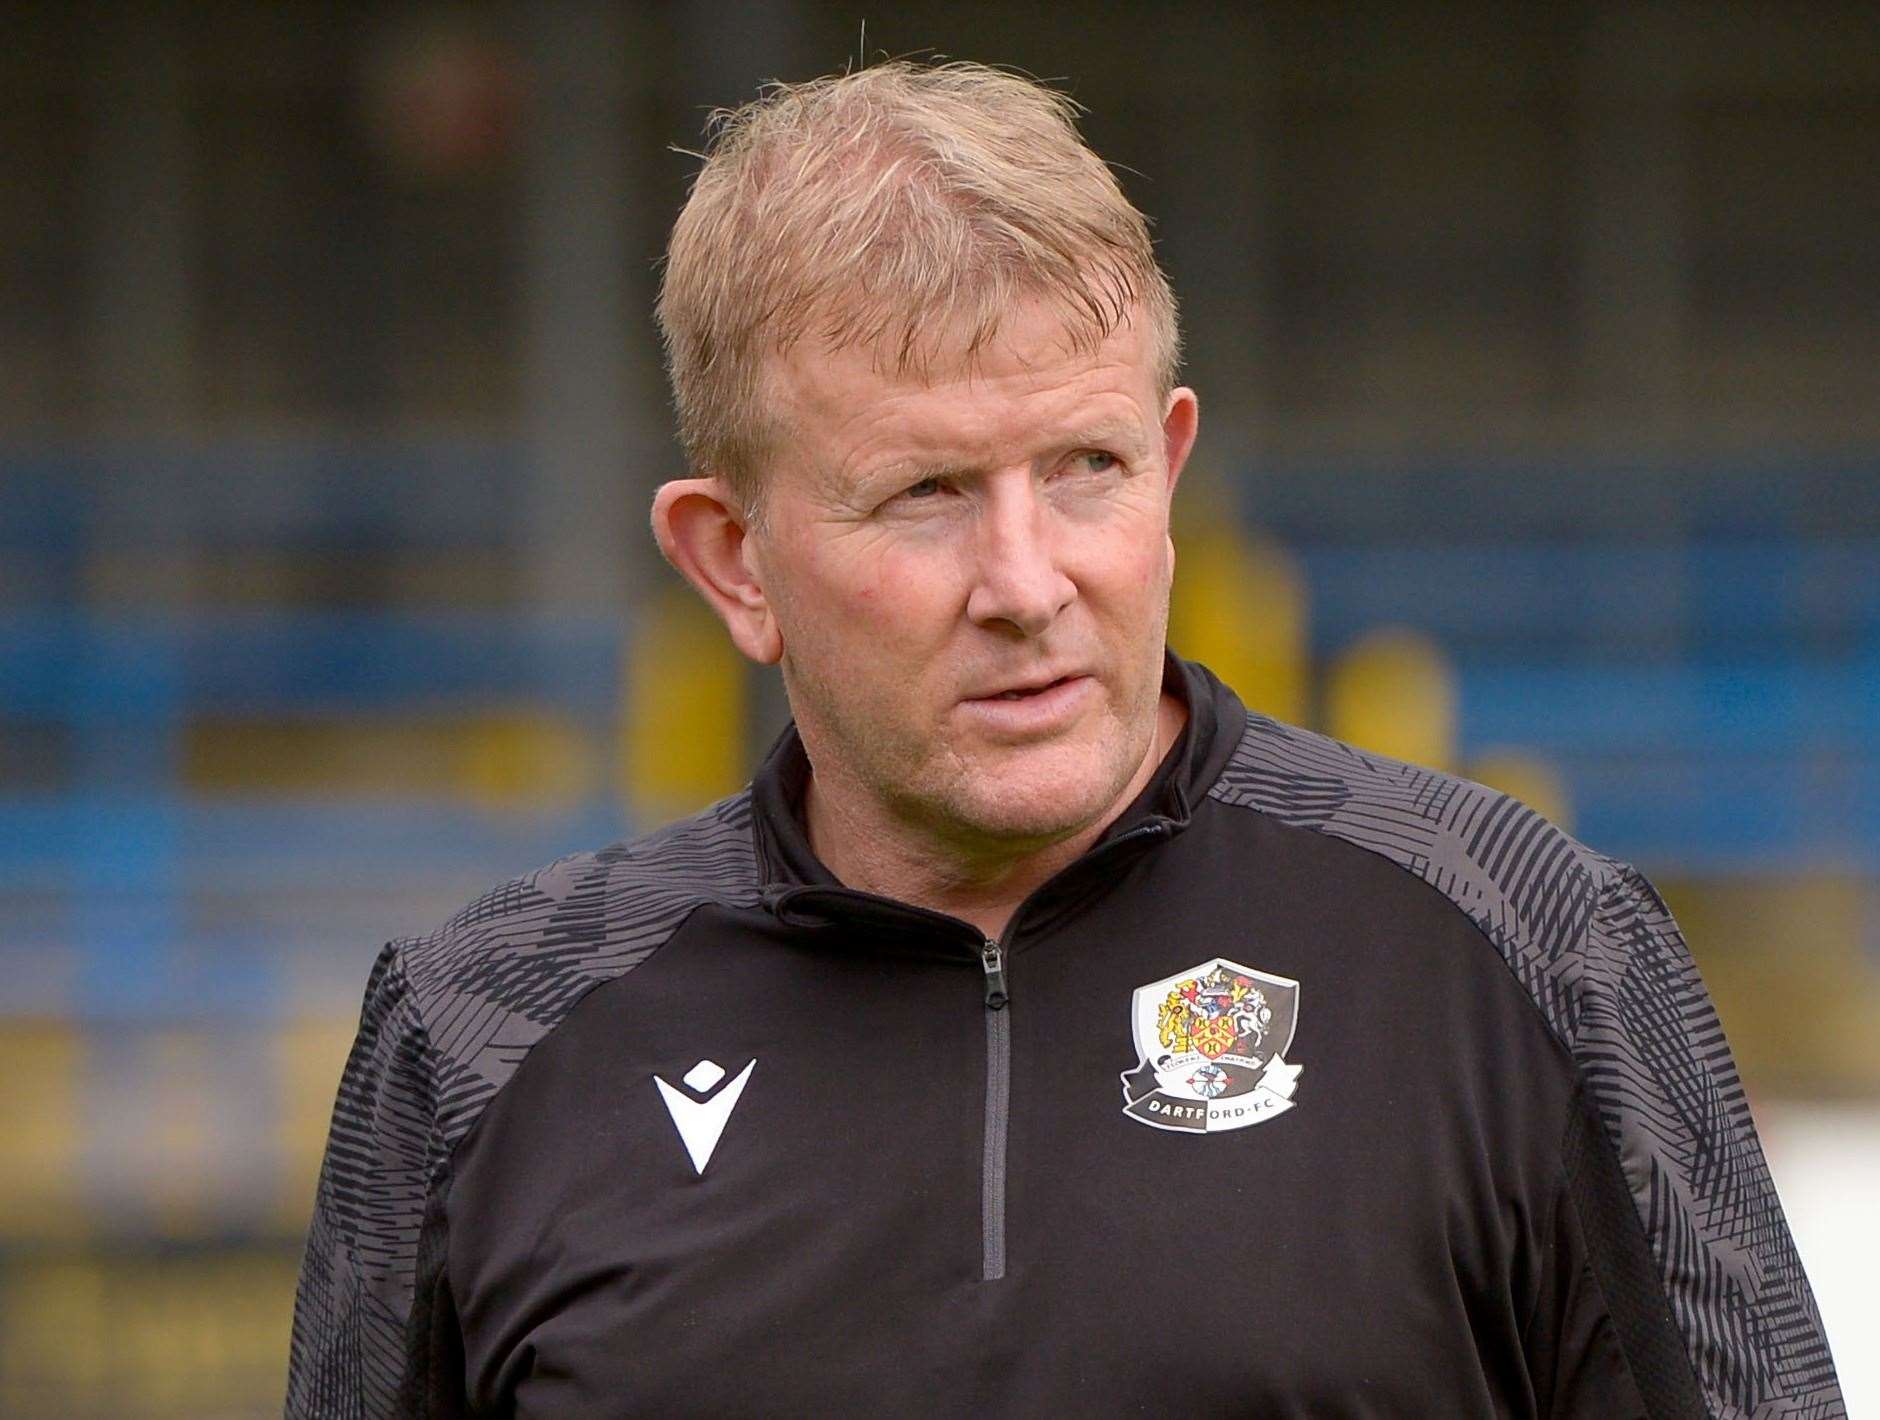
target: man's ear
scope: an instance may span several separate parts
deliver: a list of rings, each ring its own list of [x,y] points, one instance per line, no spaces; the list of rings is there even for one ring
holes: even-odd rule
[[[663,555],[693,586],[723,620],[736,647],[751,660],[766,665],[779,661],[783,650],[781,634],[758,569],[745,518],[735,497],[720,478],[677,479],[659,487],[650,513],[653,533]]]
[[[1192,389],[1180,386],[1170,393],[1163,418],[1164,449],[1169,488],[1171,494],[1196,440],[1198,429],[1198,397]]]
[[[1168,496],[1172,499],[1176,484],[1194,446],[1198,431],[1198,397],[1191,388],[1179,387],[1170,392],[1163,417],[1164,449]],[[1173,574],[1176,553],[1171,530],[1165,537],[1169,574]]]

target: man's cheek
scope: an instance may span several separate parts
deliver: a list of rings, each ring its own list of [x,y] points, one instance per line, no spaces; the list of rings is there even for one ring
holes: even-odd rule
[[[884,555],[881,549],[856,540],[838,540],[816,547],[808,561],[807,572],[820,594],[825,611],[839,615],[846,609],[864,608],[879,603],[882,588],[887,581],[893,559]]]
[[[1135,536],[1116,536],[1093,541],[1081,549],[1072,577],[1098,598],[1114,599],[1120,597],[1131,601],[1161,594],[1169,586],[1172,570],[1166,539],[1159,537],[1151,544]]]

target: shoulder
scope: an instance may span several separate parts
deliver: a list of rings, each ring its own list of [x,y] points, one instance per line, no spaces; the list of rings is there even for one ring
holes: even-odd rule
[[[1575,1111],[1562,1147],[1565,1183],[1583,1217],[1594,1219],[1602,1289],[1623,1309],[1620,1324],[1670,1413],[1684,1393],[1685,1356],[1714,1414],[1842,1414],[1820,1318],[1786,1228],[1716,1013],[1673,917],[1649,882],[1634,868],[1589,849],[1519,801],[1478,783],[1383,757],[1255,714],[1211,796],[1259,812],[1289,827],[1329,835],[1378,855],[1442,893],[1493,945],[1573,1059],[1588,1112]],[[1596,1119],[1597,1133],[1573,1132]]]
[[[1465,778],[1369,752],[1338,740],[1251,713],[1243,736],[1210,794],[1217,801],[1254,810],[1290,827],[1325,834],[1380,856],[1441,894],[1481,930],[1558,1032],[1571,1040],[1576,1022],[1573,998],[1600,922],[1611,921],[1616,902],[1633,901],[1643,880],[1631,869],[1587,847],[1524,803],[1504,793]]]
[[[503,963],[529,959],[551,960],[558,974],[612,973],[626,950],[657,941],[694,908],[706,902],[735,903],[756,898],[756,864],[751,840],[749,795],[742,793],[637,839],[567,856],[484,892],[431,934],[401,943],[405,973],[422,996],[456,989],[492,994]]]
[[[703,904],[749,905],[759,897],[747,791],[635,840],[568,856],[486,891],[429,935],[395,941],[382,953],[370,991],[397,992],[411,1050],[422,1053],[446,1087],[437,1091],[443,1133],[453,1136],[509,1078],[531,1047],[556,1026],[590,989],[620,977],[652,956]]]

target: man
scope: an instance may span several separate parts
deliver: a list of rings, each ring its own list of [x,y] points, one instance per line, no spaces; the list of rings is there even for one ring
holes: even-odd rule
[[[1674,925],[1647,883],[1497,794],[1253,716],[1206,671],[1165,653],[1170,499],[1197,432],[1196,395],[1176,383],[1175,310],[1141,219],[1076,133],[1066,101],[1028,81],[977,67],[888,65],[774,92],[724,123],[673,234],[660,310],[692,476],[663,486],[652,510],[657,541],[754,661],[780,664],[795,720],[746,792],[635,843],[558,861],[380,956],[341,1089],[298,1301],[288,1410],[315,1415],[1770,1415],[1841,1413],[1829,1353],[1712,1012]]]

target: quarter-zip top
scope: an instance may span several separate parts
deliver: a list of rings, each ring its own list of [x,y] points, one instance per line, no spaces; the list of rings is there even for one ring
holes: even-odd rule
[[[943,914],[844,888],[810,887],[770,895],[769,903],[783,918],[800,922],[835,923],[846,913],[881,927],[899,926],[915,934],[931,934],[940,942],[960,945],[962,959],[970,958],[981,976],[980,1011],[985,1020],[983,1119],[980,1142],[980,1278],[988,1283],[1002,1279],[1005,1272],[1005,1198],[1011,1086],[1009,989],[1005,949],[1000,940],[979,934],[970,923]],[[1018,925],[1022,907],[1007,928]]]
[[[1033,920],[1049,920],[1100,886],[1122,859],[1184,828],[1190,816],[1187,787],[1224,764],[1216,731],[1218,706],[1212,696],[1192,698],[1188,723],[1148,783],[1092,849],[1027,895],[1007,922],[1003,941],[983,934],[964,919],[840,885],[811,850],[802,823],[802,803],[809,766],[793,730],[787,730],[769,756],[757,792],[767,811],[757,826],[760,857],[774,873],[763,902],[783,919],[798,924],[833,926],[845,921],[963,944],[975,955],[983,975],[985,1019],[983,1118],[980,1139],[980,1278],[988,1283],[1003,1279],[1006,1272],[1006,1203],[1012,1094],[1009,943],[1017,943]],[[1170,660],[1166,688],[1191,700],[1180,663]]]
[[[1706,1000],[1671,921],[1644,881],[1487,790],[1250,716],[1206,671],[1171,659],[1167,687],[1188,702],[1188,728],[1143,791],[1091,849],[1027,897],[995,940],[961,919],[845,888],[814,858],[798,812],[808,762],[786,733],[747,792],[637,842],[566,859],[486,895],[429,937],[392,942],[378,958],[337,1106],[297,1303],[287,1411],[292,1416],[1112,1416],[1841,1414],[1831,1361]]]
[[[835,885],[825,872],[818,883],[792,889],[774,885],[764,895],[765,904],[785,920],[801,924],[833,926],[847,920],[965,945],[976,957],[983,976],[985,1047],[980,1203],[980,1278],[988,1283],[1003,1280],[1006,1270],[1006,1201],[1012,1090],[1010,990],[1006,942],[1016,942],[1032,917],[1049,914],[1052,903],[1078,891],[1078,884],[1179,829],[1188,816],[1185,800],[1169,779],[1170,766],[1180,762],[1179,746],[1114,829],[1084,856],[1026,896],[1007,923],[1005,941],[981,934],[963,919],[874,894]],[[1150,811],[1156,803],[1165,803],[1175,814]]]

